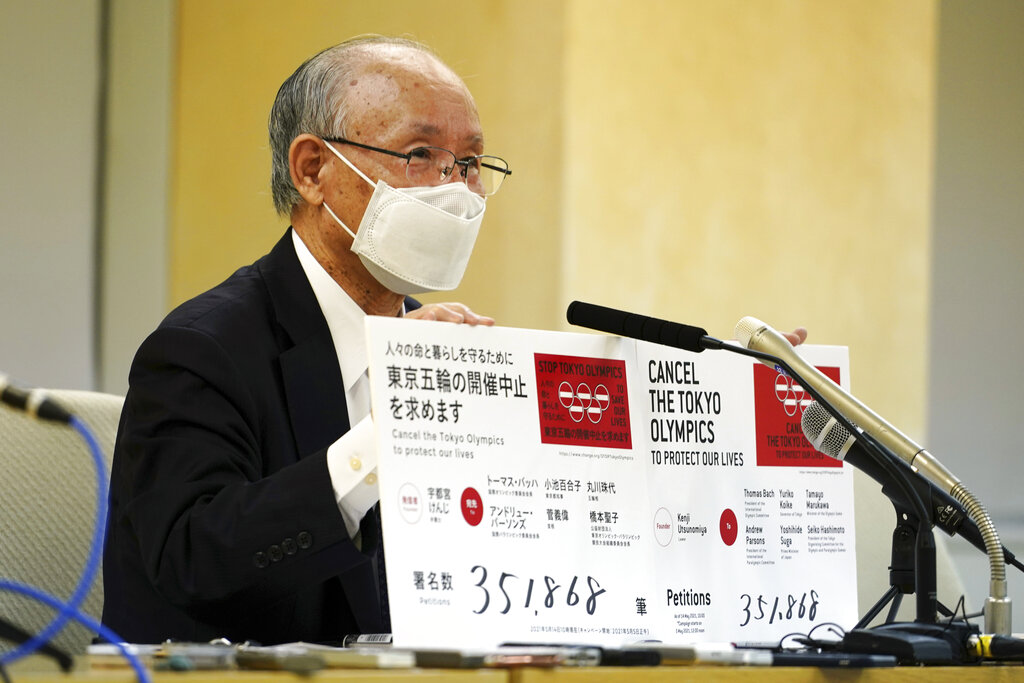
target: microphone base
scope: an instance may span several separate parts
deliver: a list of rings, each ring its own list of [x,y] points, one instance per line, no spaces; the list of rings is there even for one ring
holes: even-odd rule
[[[963,621],[950,623],[934,624],[913,622],[884,624],[870,629],[855,629],[846,633],[838,648],[842,652],[865,654],[881,654],[895,656],[901,664],[916,665],[945,665],[971,663],[977,660],[968,649],[969,640],[980,633],[976,627]]]

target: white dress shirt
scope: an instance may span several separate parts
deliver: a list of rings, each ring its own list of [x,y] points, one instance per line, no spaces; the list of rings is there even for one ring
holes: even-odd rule
[[[338,505],[350,536],[357,539],[360,522],[367,512],[378,500],[376,444],[370,414],[370,399],[366,342],[364,327],[365,313],[332,278],[314,257],[293,228],[292,235],[295,251],[327,322],[339,361],[351,429],[328,448],[327,457],[330,478]]]

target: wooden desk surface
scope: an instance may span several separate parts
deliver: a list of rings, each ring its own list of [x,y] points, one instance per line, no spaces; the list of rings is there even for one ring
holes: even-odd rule
[[[382,670],[356,669],[332,669],[320,671],[308,676],[279,671],[254,671],[220,670],[183,672],[173,671],[151,671],[152,683],[282,683],[304,681],[371,681],[375,683],[437,683],[441,681],[455,683],[509,683],[509,671],[500,669],[462,670],[436,669],[404,669]],[[47,672],[29,671],[15,666],[11,671],[11,679],[17,683],[131,683],[137,680],[132,669],[95,669],[64,674],[56,670]]]
[[[987,683],[1024,682],[1024,666],[1009,666],[959,667],[905,667],[850,669],[803,667],[754,667],[686,666],[645,668],[633,667],[614,667],[542,669],[515,669],[510,672],[511,683],[639,683],[710,683],[865,683],[968,683],[981,680]]]
[[[909,667],[850,669],[822,669],[810,667],[721,667],[717,666],[556,668],[552,669],[534,668],[464,670],[438,669],[372,670],[324,670],[308,677],[285,672],[233,671],[153,672],[153,683],[284,683],[288,681],[371,681],[375,683],[432,683],[436,681],[459,683],[636,683],[763,683],[973,683],[1024,683],[1024,666],[1002,666],[950,667]],[[128,683],[135,680],[132,670],[102,670],[82,671],[66,675],[56,672],[32,672],[16,667],[11,673],[15,683],[92,683],[102,681],[113,683]]]

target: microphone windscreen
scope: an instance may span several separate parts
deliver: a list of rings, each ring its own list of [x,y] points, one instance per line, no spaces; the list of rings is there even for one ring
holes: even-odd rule
[[[627,336],[624,330],[625,319],[629,314],[623,311],[580,301],[574,301],[569,304],[566,314],[567,319],[570,324],[618,335]]]
[[[739,341],[744,348],[749,348],[750,340],[754,333],[767,325],[755,317],[750,316],[746,316],[739,321],[734,329],[734,338]]]
[[[701,341],[708,334],[704,329],[579,301],[572,301],[567,309],[567,320],[571,324],[609,333],[674,347],[693,352],[702,352],[705,348]]]
[[[850,432],[831,415],[817,401],[813,401],[805,408],[801,421],[801,428],[808,441],[820,452],[835,459],[843,460],[852,444]]]
[[[29,391],[12,385],[6,375],[0,374],[0,402],[23,412],[34,418],[70,424],[72,417],[71,413],[57,402],[49,397],[42,391],[37,389]]]

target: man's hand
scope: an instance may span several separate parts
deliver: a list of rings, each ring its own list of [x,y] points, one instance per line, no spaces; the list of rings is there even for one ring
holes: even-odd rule
[[[479,315],[463,304],[455,302],[425,304],[420,308],[406,313],[405,317],[414,319],[450,322],[461,324],[493,326],[495,322],[493,318]]]
[[[801,344],[806,340],[808,333],[807,328],[799,327],[788,333],[782,333],[785,338],[794,346],[797,346]]]

